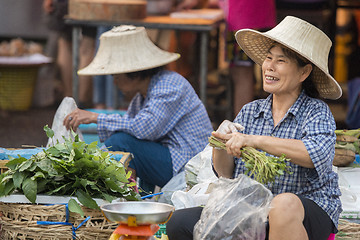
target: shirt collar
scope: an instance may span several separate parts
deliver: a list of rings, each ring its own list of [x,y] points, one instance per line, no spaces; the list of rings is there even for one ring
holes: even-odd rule
[[[270,94],[259,107],[258,111],[254,114],[255,119],[256,118],[260,116],[263,112],[263,115],[265,119],[269,119],[272,118],[272,100],[273,96],[274,95]],[[287,115],[290,114],[292,114],[295,118],[297,121],[299,117],[297,113],[298,113],[302,104],[305,100],[307,97],[307,96],[303,90],[295,102],[290,108],[287,113]]]

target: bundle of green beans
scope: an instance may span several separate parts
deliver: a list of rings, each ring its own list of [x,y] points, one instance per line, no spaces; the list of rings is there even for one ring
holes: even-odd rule
[[[285,172],[290,173],[290,167],[285,163],[290,160],[286,158],[284,154],[279,157],[274,157],[266,155],[266,152],[259,151],[252,147],[245,147],[241,149],[242,161],[244,161],[246,170],[245,174],[252,176],[257,181],[263,184],[267,184],[275,181],[275,178],[279,176],[284,174]],[[210,146],[215,147],[226,150],[226,142],[220,139],[211,136],[209,139]]]

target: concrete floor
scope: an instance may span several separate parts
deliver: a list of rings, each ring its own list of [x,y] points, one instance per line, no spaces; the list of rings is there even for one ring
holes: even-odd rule
[[[26,145],[30,145],[39,147],[47,145],[47,137],[43,129],[44,126],[47,125],[52,126],[52,122],[56,111],[56,107],[47,107],[45,108],[32,108],[26,111],[17,111],[15,112],[0,110],[0,147],[7,148],[22,148],[26,146]]]

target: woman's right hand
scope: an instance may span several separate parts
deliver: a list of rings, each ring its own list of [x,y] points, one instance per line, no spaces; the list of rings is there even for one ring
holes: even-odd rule
[[[245,129],[241,124],[232,122],[228,120],[224,120],[220,125],[216,131],[217,133],[228,134],[240,131],[243,131]]]

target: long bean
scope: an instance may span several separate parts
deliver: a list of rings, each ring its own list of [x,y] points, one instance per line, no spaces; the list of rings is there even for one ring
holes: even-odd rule
[[[253,178],[257,181],[263,184],[267,184],[271,182],[274,182],[276,177],[283,175],[286,173],[291,173],[290,170],[291,167],[287,165],[288,160],[283,153],[280,157],[274,157],[266,155],[267,152],[259,151],[252,147],[245,147],[241,149],[241,153],[242,161],[245,162],[246,174]],[[226,150],[226,142],[220,139],[211,136],[209,139],[210,146]]]

